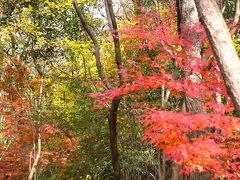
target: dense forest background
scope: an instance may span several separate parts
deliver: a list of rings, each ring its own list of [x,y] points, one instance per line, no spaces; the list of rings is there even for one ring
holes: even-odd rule
[[[202,179],[219,178],[240,179],[239,162],[239,124],[237,103],[231,101],[232,97],[225,88],[226,80],[217,66],[216,53],[212,51],[211,42],[200,22],[194,0],[185,1],[159,0],[77,0],[0,0],[0,175],[0,179],[145,179]],[[215,0],[218,4],[217,11],[222,13],[228,26],[236,52],[240,54],[240,42],[238,28],[240,5],[239,0]]]

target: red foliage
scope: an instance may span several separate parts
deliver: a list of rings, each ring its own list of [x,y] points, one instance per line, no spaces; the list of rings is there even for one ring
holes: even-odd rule
[[[37,132],[39,131],[41,135],[42,147],[41,158],[38,166],[44,166],[51,162],[62,166],[66,161],[67,155],[66,151],[70,151],[74,150],[76,142],[74,138],[70,139],[60,130],[53,127],[53,125],[47,124],[38,119],[40,112],[42,117],[44,117],[44,112],[37,111],[36,106],[36,101],[39,96],[39,92],[40,84],[38,79],[35,80],[30,74],[30,69],[17,58],[13,58],[10,62],[5,62],[4,71],[2,75],[2,79],[0,81],[0,88],[2,89],[0,102],[1,106],[1,117],[0,144],[1,142],[0,151],[0,179],[12,178],[17,179],[21,179],[27,176],[29,172],[30,157],[33,152],[33,142],[35,142],[37,149]],[[51,139],[54,143],[52,147],[45,146],[46,141],[50,143]],[[61,145],[62,149],[59,149],[59,145]],[[31,161],[34,161],[32,157]]]
[[[182,172],[187,173],[195,170],[204,171],[209,171],[220,177],[224,176],[237,178],[237,174],[239,171],[239,163],[237,160],[238,156],[239,158],[240,146],[239,142],[240,138],[239,130],[240,118],[229,116],[223,116],[216,114],[195,114],[164,111],[159,111],[152,109],[148,109],[144,117],[143,123],[146,127],[144,139],[154,144],[159,148],[164,150],[169,159],[173,160],[178,164],[184,168]]]
[[[91,96],[97,99],[97,103],[101,105],[105,104],[117,95],[128,95],[135,92],[142,92],[149,89],[158,89],[163,85],[172,92],[171,94],[177,98],[183,98],[186,96],[199,99],[203,102],[201,108],[209,113],[201,114],[194,114],[178,112],[173,112],[179,110],[167,111],[160,111],[153,109],[147,109],[143,117],[143,123],[146,128],[144,139],[156,145],[156,147],[163,150],[169,158],[181,166],[184,173],[188,173],[195,170],[204,171],[209,171],[218,177],[239,178],[240,168],[239,154],[240,150],[240,118],[225,115],[233,112],[234,108],[228,95],[221,75],[206,37],[204,30],[200,24],[186,28],[195,33],[194,38],[180,35],[176,32],[176,25],[175,14],[171,13],[161,17],[161,22],[156,22],[157,16],[155,12],[145,12],[143,11],[140,16],[136,16],[135,20],[137,25],[126,27],[121,37],[129,44],[128,51],[135,55],[132,60],[127,61],[125,69],[120,71],[125,75],[126,79],[124,85],[106,91],[93,94]],[[193,49],[195,41],[200,41],[204,47],[202,54],[202,58],[195,57],[188,53]],[[202,81],[193,81],[190,77],[191,74],[198,75]],[[218,103],[216,99],[216,94],[222,97],[222,103]],[[189,75],[182,75],[183,71]]]

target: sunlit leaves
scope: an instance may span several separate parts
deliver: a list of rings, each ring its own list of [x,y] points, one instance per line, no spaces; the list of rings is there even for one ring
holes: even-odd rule
[[[128,52],[132,53],[131,60],[127,61],[126,68],[119,71],[125,75],[126,79],[124,84],[118,87],[102,92],[91,94],[99,105],[107,105],[112,98],[119,95],[135,98],[134,93],[144,98],[144,92],[148,90],[156,90],[163,86],[167,89],[171,90],[173,98],[184,99],[185,96],[201,100],[200,108],[205,112],[197,114],[182,113],[173,107],[167,107],[170,111],[162,111],[149,108],[152,104],[142,100],[134,100],[137,107],[146,110],[143,116],[143,123],[146,129],[144,139],[165,152],[168,158],[177,163],[182,169],[182,173],[189,173],[193,171],[209,171],[219,177],[238,178],[239,168],[239,156],[236,152],[240,150],[239,135],[240,119],[232,116],[225,116],[232,113],[234,108],[225,88],[222,77],[218,68],[204,31],[200,24],[189,27],[184,27],[196,33],[194,38],[176,34],[176,25],[174,13],[170,13],[162,16],[159,22],[157,12],[146,12],[143,10],[142,14],[135,18],[136,24],[131,24],[122,31],[122,38],[128,42],[127,47]],[[204,47],[201,58],[189,54],[194,48],[195,41],[201,41]],[[197,76],[200,81],[195,81],[192,75]],[[217,100],[218,95],[221,99]]]

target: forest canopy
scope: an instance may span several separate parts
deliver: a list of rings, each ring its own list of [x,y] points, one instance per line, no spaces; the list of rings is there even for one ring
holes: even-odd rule
[[[197,179],[201,180],[220,179],[240,179],[240,62],[239,58],[240,50],[239,18],[240,14],[240,0],[1,0],[0,5],[0,179],[110,179],[159,179],[188,180]]]

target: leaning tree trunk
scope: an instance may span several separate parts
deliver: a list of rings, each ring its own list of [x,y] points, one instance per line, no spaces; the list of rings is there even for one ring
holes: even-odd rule
[[[232,100],[236,110],[240,116],[240,72],[239,74],[240,68],[240,61],[236,51],[232,42],[231,36],[228,30],[227,26],[215,0],[195,0],[196,6],[202,22],[207,33],[217,61],[220,70],[224,80],[226,86],[228,91],[228,93]]]

